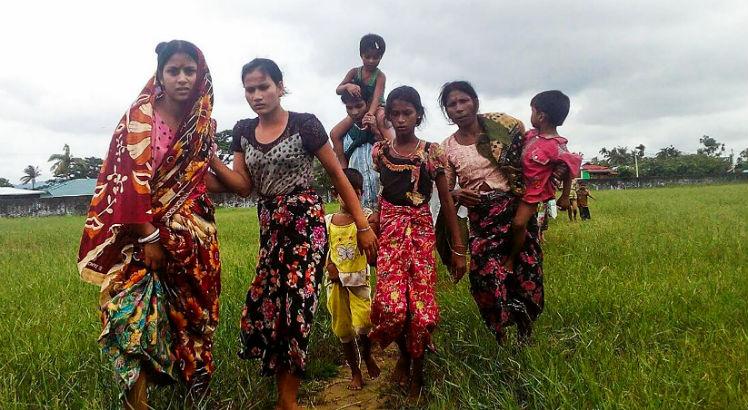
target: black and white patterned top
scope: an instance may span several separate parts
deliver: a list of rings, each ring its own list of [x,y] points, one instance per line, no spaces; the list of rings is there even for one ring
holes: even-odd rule
[[[264,144],[257,141],[254,133],[259,122],[258,118],[239,120],[233,130],[233,138],[231,147],[234,152],[242,152],[253,183],[253,193],[263,197],[287,194],[301,188],[309,188],[313,179],[313,167],[314,153],[328,142],[328,137],[321,123],[313,114],[289,112],[288,122],[283,134],[270,144]]]

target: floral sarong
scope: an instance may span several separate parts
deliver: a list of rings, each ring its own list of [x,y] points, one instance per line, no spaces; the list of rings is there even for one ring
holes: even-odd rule
[[[323,205],[318,195],[313,191],[304,191],[262,199],[258,204],[258,215],[260,223],[260,246],[256,275],[248,291],[241,319],[241,339],[242,347],[239,356],[245,359],[262,358],[262,375],[269,376],[275,374],[278,369],[286,369],[298,376],[303,375],[307,361],[307,350],[315,313],[318,306],[318,297],[323,277],[323,269],[328,247]]]
[[[428,203],[415,207],[393,205],[380,197],[380,224],[381,228],[377,264],[377,282],[372,307],[372,323],[375,327],[369,337],[385,347],[404,334],[409,354],[416,359],[424,355],[425,348],[434,351],[431,335],[439,321],[439,311],[436,299],[436,285],[437,277],[434,251],[435,239],[431,215]]]
[[[512,246],[511,224],[518,204],[519,199],[508,193],[496,192],[483,196],[481,203],[469,209],[470,236],[469,241],[471,259],[469,275],[472,295],[487,326],[499,340],[504,336],[504,328],[521,319],[535,320],[543,310],[544,298],[542,261],[543,257],[538,238],[539,231],[536,218],[531,218],[528,224],[524,247],[518,255],[514,267],[514,272],[507,272],[502,265]]]
[[[142,370],[149,372],[149,381],[164,382],[180,379],[193,388],[207,383],[215,367],[212,355],[212,338],[217,326],[220,288],[220,263],[212,203],[207,195],[204,180],[215,132],[215,123],[211,118],[213,98],[211,78],[203,56],[198,50],[196,91],[191,111],[182,123],[162,163],[154,172],[151,151],[151,134],[153,130],[154,104],[160,93],[155,76],[150,79],[136,100],[122,118],[113,135],[108,154],[100,172],[85,224],[79,252],[78,268],[82,279],[99,286],[103,329],[99,339],[102,350],[114,363],[115,375],[123,394],[136,382]],[[167,251],[166,265],[158,271],[152,271],[141,262],[143,248],[128,225],[150,222],[160,230],[160,243]]]

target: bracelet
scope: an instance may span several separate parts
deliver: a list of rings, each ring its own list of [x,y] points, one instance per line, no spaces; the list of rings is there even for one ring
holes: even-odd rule
[[[160,231],[158,228],[150,234],[144,237],[139,238],[138,241],[139,244],[148,244],[155,243],[159,241]]]
[[[462,257],[466,257],[467,256],[466,253],[461,253],[456,250],[450,246],[450,248],[451,252],[457,255]],[[463,245],[457,247],[467,248]]]
[[[365,232],[371,230],[371,226],[370,225],[365,228],[357,228],[357,232],[360,233]]]

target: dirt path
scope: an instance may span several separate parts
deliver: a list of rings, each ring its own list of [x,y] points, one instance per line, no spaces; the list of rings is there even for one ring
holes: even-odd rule
[[[364,375],[365,384],[362,390],[356,391],[348,390],[350,378],[350,371],[347,366],[341,368],[339,376],[329,382],[321,392],[315,396],[312,404],[305,408],[311,410],[365,410],[386,409],[392,393],[390,376],[397,360],[397,349],[393,345],[385,350],[375,349],[373,353],[381,370],[381,376],[373,380],[368,377],[365,367],[362,362],[362,371]]]

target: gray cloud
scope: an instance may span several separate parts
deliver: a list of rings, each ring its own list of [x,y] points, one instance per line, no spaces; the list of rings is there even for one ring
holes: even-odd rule
[[[435,101],[440,85],[452,79],[470,79],[478,88],[484,110],[509,112],[528,122],[530,97],[543,89],[559,88],[572,96],[572,114],[562,130],[570,138],[572,149],[594,156],[601,146],[646,144],[652,150],[670,144],[694,152],[701,134],[711,134],[738,151],[748,146],[748,135],[743,124],[748,113],[748,50],[743,39],[748,37],[748,5],[738,0],[710,4],[690,1],[566,2],[543,0],[530,2],[436,1],[353,3],[340,0],[310,4],[284,0],[273,2],[184,2],[178,9],[155,3],[150,14],[160,16],[166,24],[155,24],[135,9],[97,7],[77,15],[63,5],[52,5],[38,23],[57,33],[53,36],[30,33],[10,44],[0,81],[0,134],[7,149],[0,155],[0,177],[19,178],[18,157],[41,165],[63,140],[70,143],[76,155],[102,155],[117,120],[155,67],[153,48],[158,41],[187,37],[204,50],[215,82],[216,105],[214,112],[221,129],[231,128],[238,118],[253,116],[244,100],[238,73],[242,65],[255,56],[273,57],[283,68],[291,94],[284,101],[286,108],[317,113],[329,130],[345,113],[333,90],[347,69],[360,64],[357,41],[364,32],[380,32],[387,42],[387,52],[381,65],[388,78],[388,90],[399,84],[414,84],[427,104],[428,118],[420,133],[429,140],[440,140],[451,132]],[[13,38],[23,31],[23,16],[34,12],[31,5],[14,4],[9,24],[0,27],[0,36]],[[29,147],[7,136],[22,131],[37,143]]]

